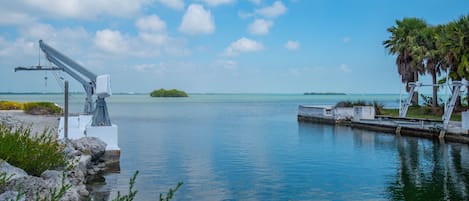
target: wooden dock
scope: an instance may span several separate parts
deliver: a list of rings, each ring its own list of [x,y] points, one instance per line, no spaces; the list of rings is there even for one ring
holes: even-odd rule
[[[297,118],[301,122],[307,122],[329,124],[340,126],[348,126],[354,128],[387,133],[399,135],[411,136],[442,140],[461,143],[469,143],[469,135],[468,130],[464,130],[462,127],[461,122],[454,121],[450,121],[447,129],[443,130],[443,121],[439,120],[435,120],[418,118],[406,118],[378,115],[373,118],[367,118],[363,119],[357,118],[352,118],[338,119],[333,116],[328,116],[312,114],[303,112],[304,106],[300,106],[299,112]]]

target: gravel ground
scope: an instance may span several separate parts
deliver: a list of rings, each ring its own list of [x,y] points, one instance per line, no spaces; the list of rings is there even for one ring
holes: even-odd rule
[[[40,134],[46,129],[50,129],[52,133],[56,134],[58,129],[59,122],[60,116],[46,115],[32,115],[24,113],[22,110],[0,110],[0,122],[4,123],[10,126],[16,127],[22,125],[26,127],[31,127],[31,134]]]

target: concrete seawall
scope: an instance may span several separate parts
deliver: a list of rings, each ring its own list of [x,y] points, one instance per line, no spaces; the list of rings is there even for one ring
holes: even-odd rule
[[[383,118],[379,117],[371,120],[360,120],[356,121],[348,120],[336,120],[332,118],[318,117],[298,115],[297,118],[299,122],[305,122],[329,124],[339,126],[346,126],[354,128],[387,133],[397,135],[401,135],[418,137],[441,140],[443,139],[447,141],[469,144],[469,136],[466,131],[461,128],[461,122],[451,122],[448,129],[440,139],[440,133],[442,130],[442,125],[440,121],[437,121],[425,119],[399,118]]]

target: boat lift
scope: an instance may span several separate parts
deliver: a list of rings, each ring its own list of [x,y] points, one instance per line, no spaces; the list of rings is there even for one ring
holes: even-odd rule
[[[63,71],[82,84],[86,95],[84,107],[84,114],[77,117],[71,117],[69,121],[71,126],[67,130],[69,135],[73,138],[78,138],[86,136],[93,136],[102,139],[107,145],[106,149],[119,150],[117,140],[117,126],[111,123],[105,99],[106,98],[112,95],[110,84],[110,76],[106,74],[97,76],[93,73],[52,47],[40,40],[39,41],[39,47],[45,55],[48,60],[56,66],[51,67],[47,67],[39,65],[30,67],[16,67],[14,71]],[[59,128],[59,136],[64,136],[64,118],[61,118]],[[97,95],[96,104],[93,103],[93,95]]]
[[[445,132],[448,128],[449,123],[457,98],[460,94],[461,93],[461,89],[464,85],[465,87],[469,86],[469,82],[467,80],[463,79],[462,81],[452,81],[452,85],[453,87],[451,96],[446,102],[443,116],[442,117],[443,125],[443,129]],[[415,91],[418,91],[418,88],[424,86],[436,86],[432,84],[424,84],[417,82],[410,82],[409,84],[411,87],[409,94],[409,95],[405,101],[405,102],[401,103],[401,109],[399,115],[401,118],[405,118],[412,100]],[[440,85],[435,85],[438,86]]]

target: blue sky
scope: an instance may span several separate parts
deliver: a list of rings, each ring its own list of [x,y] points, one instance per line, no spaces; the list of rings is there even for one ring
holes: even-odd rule
[[[399,93],[399,80],[393,56],[388,55],[381,42],[389,37],[386,28],[394,25],[396,20],[405,17],[419,17],[434,25],[448,22],[468,13],[469,2],[458,0],[439,1],[433,0],[362,0],[358,1],[342,0],[130,0],[112,1],[108,0],[21,0],[17,1],[2,1],[0,8],[0,92],[59,92],[62,84],[56,80],[55,76],[73,80],[64,73],[55,75],[51,72],[13,72],[14,67],[38,65],[38,40],[42,39],[47,43],[97,74],[111,74],[113,92],[146,92],[160,88],[177,88],[192,93],[290,93],[317,92],[376,93]],[[71,80],[72,91],[82,91],[80,84]],[[49,65],[42,54],[41,65]]]

